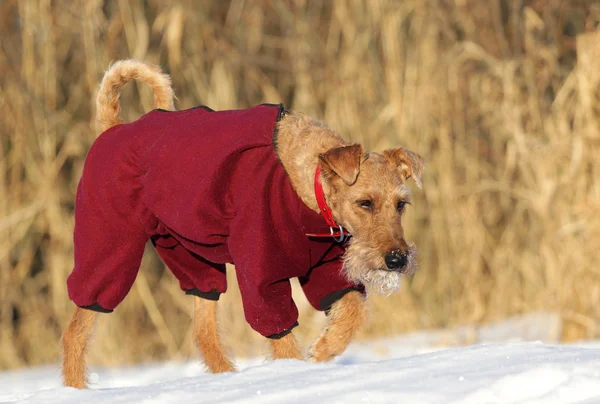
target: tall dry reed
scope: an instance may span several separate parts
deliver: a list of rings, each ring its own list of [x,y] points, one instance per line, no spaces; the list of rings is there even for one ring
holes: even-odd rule
[[[134,57],[160,64],[172,75],[180,109],[204,103],[216,109],[239,108],[265,102],[279,102],[316,116],[373,150],[402,145],[421,153],[427,159],[423,192],[415,192],[416,200],[405,221],[409,236],[420,248],[421,271],[394,297],[371,299],[373,314],[363,338],[417,329],[488,321],[536,309],[554,310],[562,315],[565,340],[599,336],[600,300],[600,66],[600,5],[590,1],[528,0],[433,0],[377,1],[262,0],[198,1],[134,0],[100,1],[1,0],[0,6],[0,369],[57,361],[59,338],[72,309],[64,284],[71,269],[74,195],[86,152],[98,133],[93,122],[93,104],[97,83],[111,60]],[[95,362],[106,364],[191,356],[190,299],[179,291],[176,280],[149,250],[133,291],[114,314],[102,317],[92,352]],[[265,346],[244,322],[234,279],[221,307],[224,330],[236,354],[258,354]],[[132,86],[123,95],[125,119],[133,120],[152,107],[148,89]],[[300,336],[304,344],[315,335],[324,318],[302,305]]]

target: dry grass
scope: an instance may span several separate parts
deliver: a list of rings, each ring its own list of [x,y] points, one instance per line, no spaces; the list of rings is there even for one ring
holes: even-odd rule
[[[216,109],[245,107],[263,102],[279,102],[317,116],[374,151],[400,144],[426,156],[425,187],[407,217],[409,236],[420,248],[421,271],[394,297],[372,300],[373,316],[362,338],[422,328],[487,321],[539,308],[561,312],[566,340],[599,336],[600,296],[600,90],[600,7],[592,1],[516,0],[295,1],[183,1],[147,0],[91,1],[4,0],[0,6],[0,369],[57,361],[60,334],[72,310],[64,284],[72,265],[73,199],[83,160],[97,133],[93,123],[93,99],[100,76],[111,61],[132,56],[160,63],[172,74],[180,109],[204,103]],[[96,364],[194,356],[191,340],[191,298],[182,295],[172,275],[149,252],[133,291],[113,316],[102,316],[92,355]],[[253,354],[265,347],[244,322],[235,285],[222,304],[223,323],[236,354]],[[131,121],[152,107],[149,91],[133,87],[124,94],[125,118]],[[303,344],[316,335],[322,317],[303,307],[300,332]]]

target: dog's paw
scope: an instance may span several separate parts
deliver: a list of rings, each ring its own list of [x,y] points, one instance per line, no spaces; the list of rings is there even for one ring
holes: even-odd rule
[[[330,339],[326,336],[322,336],[316,340],[310,348],[308,355],[308,360],[312,362],[328,362],[332,360],[343,352],[345,346],[338,346],[339,344],[330,343]]]

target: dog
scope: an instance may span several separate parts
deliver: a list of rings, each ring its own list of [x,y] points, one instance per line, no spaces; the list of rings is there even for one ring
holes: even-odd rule
[[[209,371],[217,373],[235,370],[219,339],[216,316],[218,297],[226,291],[225,263],[234,263],[247,323],[269,340],[273,359],[289,358],[304,359],[292,330],[297,324],[298,312],[292,299],[289,279],[297,277],[311,306],[328,314],[328,324],[309,349],[308,359],[317,362],[328,361],[343,352],[365,319],[365,291],[388,294],[399,288],[401,276],[414,273],[417,267],[415,245],[405,241],[401,218],[412,197],[406,180],[413,178],[420,189],[423,158],[408,149],[398,148],[379,153],[367,153],[361,145],[345,141],[334,129],[303,114],[285,109],[281,104],[264,104],[243,110],[216,111],[204,106],[175,112],[170,78],[157,66],[134,60],[115,62],[104,75],[97,97],[97,118],[102,132],[87,154],[75,201],[74,268],[67,281],[69,297],[77,306],[62,339],[64,385],[79,388],[86,388],[85,351],[99,312],[110,312],[124,299],[133,284],[147,241],[151,241],[164,262],[179,280],[182,290],[194,298],[194,340]],[[131,80],[141,81],[153,88],[155,109],[130,124],[120,120],[119,90]]]

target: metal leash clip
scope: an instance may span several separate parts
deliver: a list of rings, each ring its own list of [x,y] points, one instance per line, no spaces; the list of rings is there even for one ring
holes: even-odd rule
[[[343,242],[346,238],[347,234],[345,234],[343,227],[340,225],[338,225],[339,229],[339,237],[336,237],[336,232],[337,234],[338,230],[334,230],[334,227],[330,226],[330,233],[332,237],[335,241],[339,243]]]

